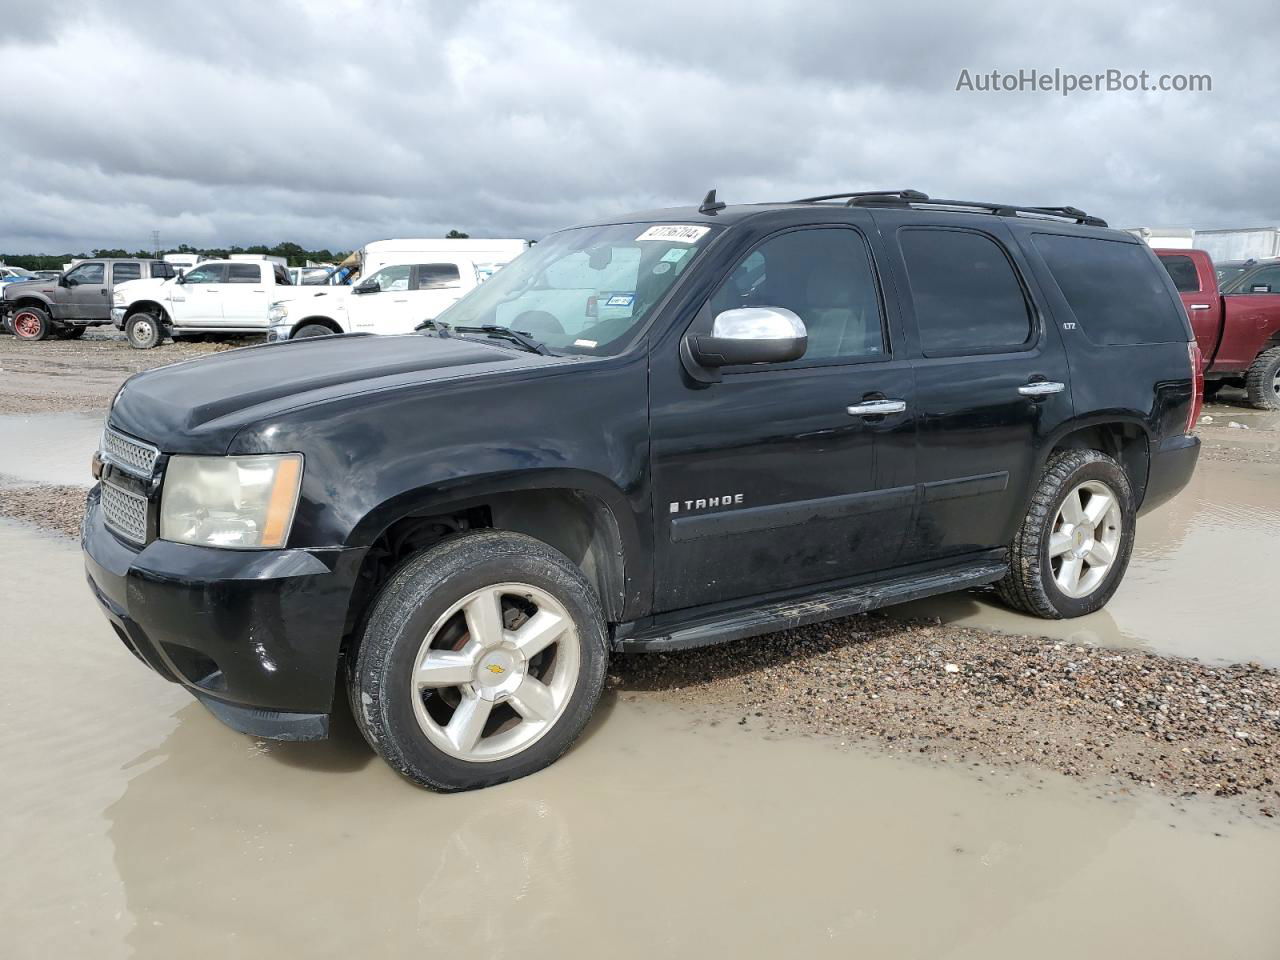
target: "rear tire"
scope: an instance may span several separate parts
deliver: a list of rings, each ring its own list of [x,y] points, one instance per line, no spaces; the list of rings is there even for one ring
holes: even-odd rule
[[[126,321],[124,331],[129,344],[136,349],[150,349],[156,347],[163,338],[163,326],[158,318],[152,314],[139,312],[129,316]]]
[[[1259,355],[1250,367],[1246,377],[1245,386],[1249,402],[1255,407],[1266,410],[1280,410],[1280,347],[1273,347]]]
[[[52,323],[48,312],[38,307],[24,306],[17,309],[13,314],[9,324],[14,336],[19,340],[31,342],[41,341],[49,337],[52,332]]]
[[[1052,453],[1031,500],[1028,512],[1010,547],[1010,572],[996,586],[999,597],[1010,607],[1047,620],[1084,616],[1103,607],[1116,591],[1127,568],[1134,542],[1135,512],[1131,487],[1123,468],[1110,457],[1096,450],[1072,449]]]
[[[348,688],[355,721],[369,744],[396,770],[414,783],[439,791],[469,790],[520,778],[550,765],[568,749],[586,726],[603,689],[608,653],[603,614],[595,592],[577,566],[546,544],[525,535],[494,531],[482,531],[449,538],[412,558],[397,571],[376,597],[357,651],[348,663]]]

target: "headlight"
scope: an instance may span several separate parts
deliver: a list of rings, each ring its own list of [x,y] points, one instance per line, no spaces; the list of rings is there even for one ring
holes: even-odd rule
[[[268,321],[274,323],[284,320],[288,315],[288,305],[284,303],[272,303],[268,310]]]
[[[159,535],[162,539],[197,545],[241,549],[283,548],[287,541],[299,493],[303,462],[301,454],[218,457],[171,456],[162,485]]]

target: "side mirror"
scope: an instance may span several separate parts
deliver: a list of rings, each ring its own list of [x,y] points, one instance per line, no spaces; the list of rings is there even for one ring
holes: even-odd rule
[[[70,287],[76,285],[77,281],[64,274],[59,276],[58,285],[62,287]]]
[[[692,335],[684,338],[689,357],[700,366],[713,369],[729,365],[784,362],[802,358],[807,348],[807,331],[801,318],[789,309],[778,307],[733,308],[715,316],[710,336]]]
[[[372,280],[365,280],[353,287],[353,293],[358,294],[365,294],[378,292],[379,288],[378,284]]]
[[[1250,292],[1256,294],[1260,293],[1264,294],[1268,294],[1272,292],[1271,284],[1255,284],[1250,287]]]

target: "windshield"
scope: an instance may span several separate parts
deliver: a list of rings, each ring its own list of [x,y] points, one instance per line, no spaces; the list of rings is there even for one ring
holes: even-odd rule
[[[600,356],[618,354],[642,330],[656,305],[716,233],[714,227],[673,224],[630,223],[565,230],[529,249],[439,316],[437,320],[455,327],[498,325],[526,333],[554,352]]]

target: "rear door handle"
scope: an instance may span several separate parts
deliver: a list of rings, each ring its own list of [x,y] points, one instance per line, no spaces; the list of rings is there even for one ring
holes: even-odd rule
[[[1048,396],[1062,392],[1065,388],[1064,383],[1051,381],[1037,381],[1021,385],[1017,391],[1024,396],[1035,397]]]
[[[871,400],[847,407],[847,413],[851,416],[879,416],[896,413],[903,413],[906,409],[906,402],[901,400]]]
[[[1210,305],[1208,304],[1191,304],[1188,308],[1195,311],[1210,310]]]

